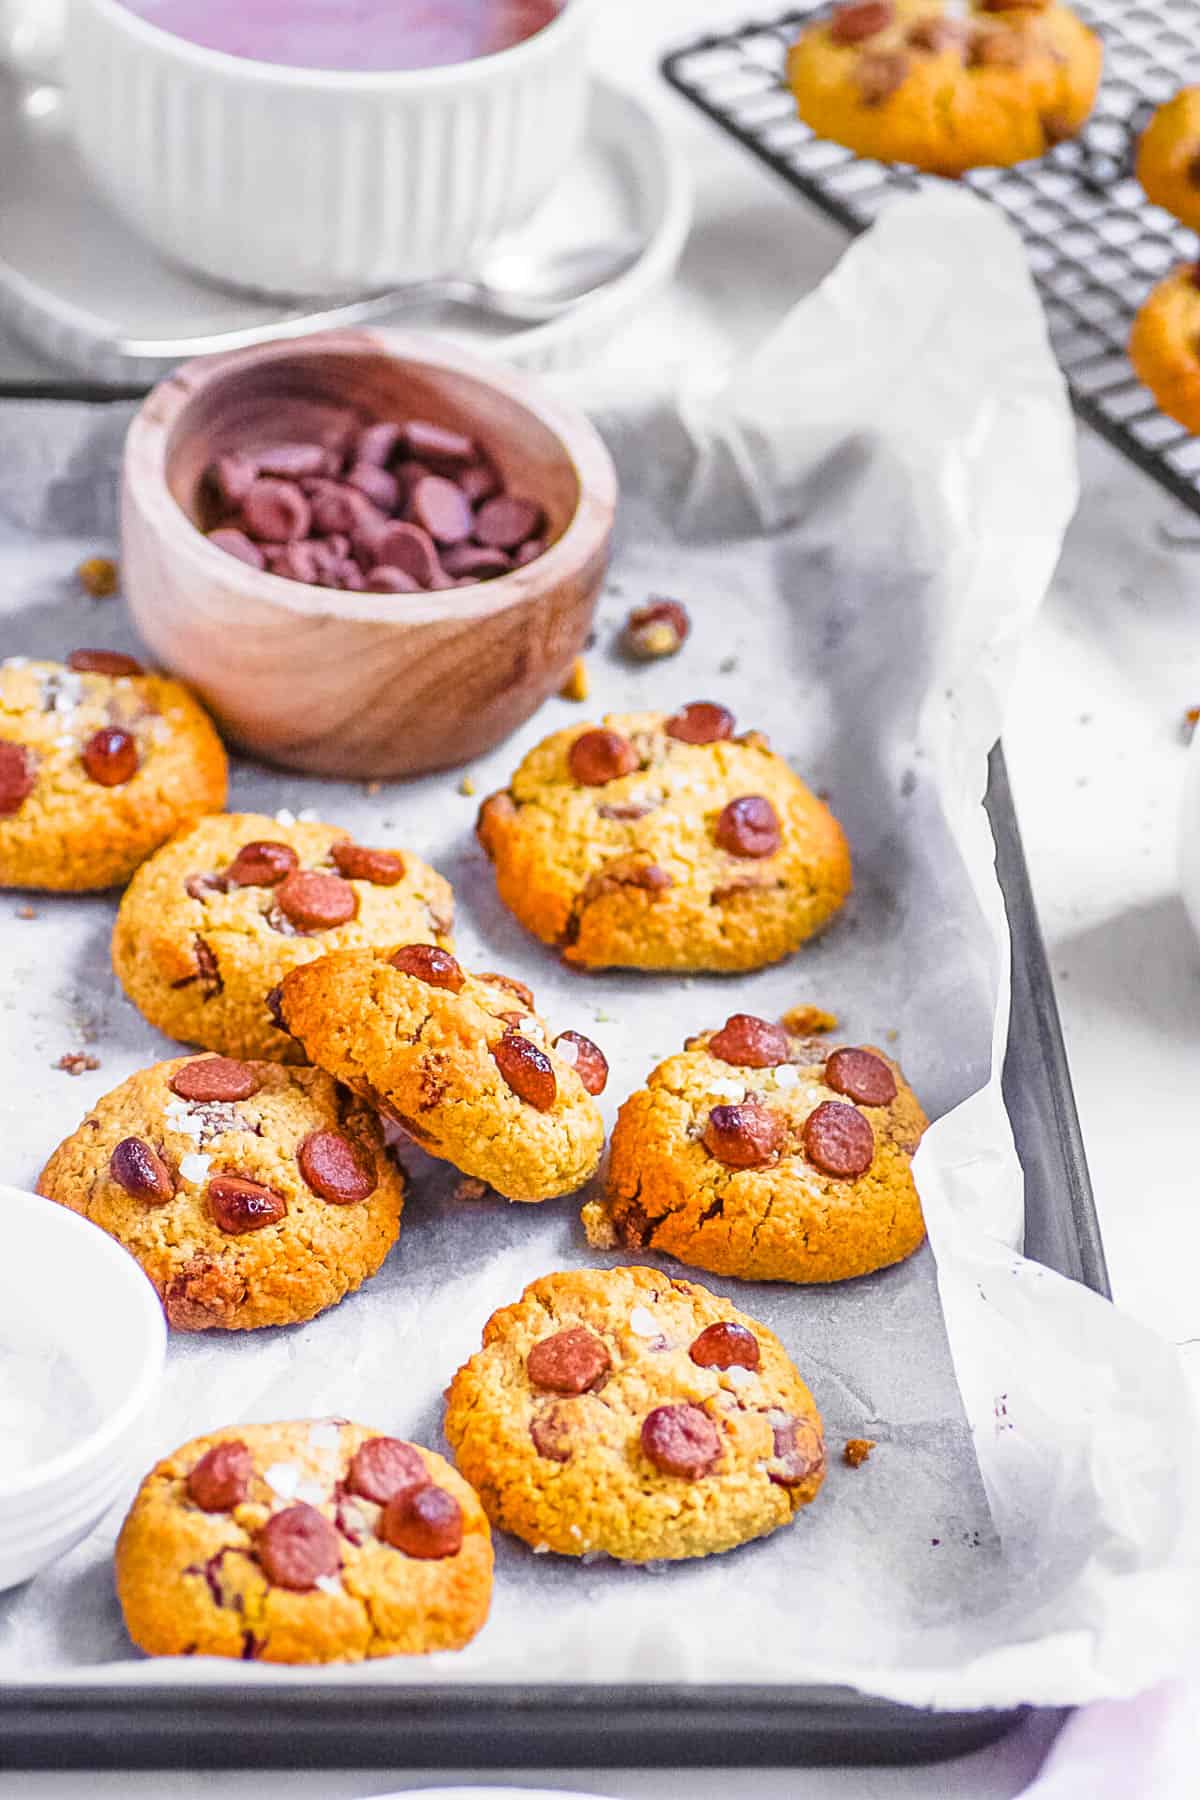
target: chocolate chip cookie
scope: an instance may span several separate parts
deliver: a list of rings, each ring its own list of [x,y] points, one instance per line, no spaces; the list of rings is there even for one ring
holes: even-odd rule
[[[600,1158],[605,1128],[594,1098],[605,1086],[608,1065],[597,1045],[578,1032],[553,1033],[534,1010],[533,996],[522,982],[497,974],[469,975],[448,952],[425,944],[410,944],[393,950],[339,951],[291,972],[280,988],[280,1017],[311,1058],[398,1123],[423,1148],[513,1200],[538,1201],[575,1191],[592,1175]]]
[[[98,1102],[76,1131],[55,1151],[39,1178],[38,1191],[90,1219],[130,1250],[159,1292],[168,1321],[176,1330],[245,1329],[304,1321],[337,1302],[377,1271],[397,1238],[404,1195],[404,1177],[388,1154],[373,1110],[319,1070],[202,1056],[165,1062],[139,1072]]]
[[[439,1455],[342,1419],[239,1425],[191,1441],[158,1463],[143,1481],[121,1530],[114,1557],[117,1591],[129,1636],[151,1655],[205,1655],[288,1664],[334,1662],[463,1648],[485,1623],[491,1599],[493,1555],[488,1522],[472,1489]]]
[[[1200,86],[1185,87],[1156,110],[1141,137],[1137,150],[1136,174],[1148,198],[1192,230],[1200,230]]]
[[[264,815],[234,814],[208,819],[168,844],[144,865],[122,899],[113,936],[113,966],[128,995],[151,1023],[172,1037],[234,1056],[301,1061],[296,1042],[279,1029],[268,997],[287,972],[336,948],[419,941],[450,947],[454,901],[448,882],[409,851],[368,848],[329,824],[281,821]]]
[[[789,955],[835,913],[851,890],[850,858],[843,831],[831,813],[756,731],[737,735],[734,717],[720,704],[694,701],[675,712],[622,715],[556,733],[526,755],[507,789],[491,796],[479,812],[478,837],[494,863],[499,895],[524,926],[572,963],[591,968],[619,966],[658,970],[752,970]]]
[[[806,1283],[845,1280],[900,1261],[921,1244],[925,1229],[909,1163],[927,1120],[896,1064],[876,1048],[830,1047],[754,1015],[735,1014],[719,1030],[691,1039],[683,1052],[664,1061],[621,1107],[613,1134],[606,1197],[585,1206],[583,1217],[589,1241],[600,1247],[654,1248],[694,1267],[745,1279]]]
[[[146,670],[132,657],[110,651],[78,650],[63,664],[9,656],[0,666],[0,887],[69,891],[100,890],[127,882],[141,862],[178,830],[225,805],[227,761],[215,729],[195,699],[179,682]]]
[[[1200,264],[1183,264],[1155,286],[1135,316],[1129,343],[1130,360],[1138,377],[1147,385],[1161,409],[1193,433],[1200,433]]]
[[[1093,109],[1104,57],[1100,39],[1069,10],[1051,0],[981,0],[953,9],[934,0],[866,0],[841,6],[805,31],[788,56],[788,77],[801,118],[820,136],[880,161],[906,163],[941,175],[957,175],[976,166],[1009,166],[1037,157],[1078,132]]]
[[[724,1551],[785,1526],[816,1496],[826,1471],[821,1422],[814,1400],[774,1334],[701,1286],[644,1267],[552,1273],[529,1285],[519,1302],[495,1313],[484,1328],[482,1349],[458,1371],[448,1391],[445,1430],[459,1468],[477,1491],[492,1523],[539,1549],[570,1556],[603,1553],[630,1562],[697,1557]]]

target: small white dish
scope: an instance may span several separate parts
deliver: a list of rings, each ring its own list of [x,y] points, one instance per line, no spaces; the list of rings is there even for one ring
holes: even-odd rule
[[[455,272],[506,231],[525,222],[570,163],[582,133],[586,108],[588,20],[595,0],[563,0],[558,15],[532,36],[492,55],[433,68],[371,72],[288,67],[205,48],[159,27],[115,0],[70,0],[63,54],[64,77],[82,161],[118,211],[170,261],[215,280],[263,293],[290,296],[346,295]]]
[[[160,1387],[165,1355],[165,1324],[157,1294],[132,1257],[96,1226],[55,1202],[0,1184],[0,1209],[6,1252],[0,1263],[0,1591],[26,1580],[73,1548],[95,1527],[137,1469],[143,1429]]]

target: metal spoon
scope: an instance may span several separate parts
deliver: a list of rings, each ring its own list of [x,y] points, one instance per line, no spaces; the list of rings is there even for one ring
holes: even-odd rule
[[[379,320],[394,314],[438,304],[450,304],[518,324],[538,325],[559,317],[627,272],[644,252],[644,244],[626,239],[619,242],[586,245],[545,255],[502,244],[494,249],[472,276],[442,278],[411,284],[317,310],[291,309],[277,319],[242,328],[192,336],[171,341],[123,339],[118,346],[122,355],[172,362]]]

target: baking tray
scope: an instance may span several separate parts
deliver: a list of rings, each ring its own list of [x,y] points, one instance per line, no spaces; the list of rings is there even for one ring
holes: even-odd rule
[[[963,178],[965,185],[1001,207],[1021,234],[1042,299],[1052,339],[1078,414],[1130,459],[1194,511],[1200,514],[1200,440],[1161,412],[1134,374],[1125,351],[1133,316],[1152,285],[1180,260],[1197,257],[1197,237],[1147,200],[1132,172],[1134,145],[1152,110],[1189,79],[1200,79],[1200,0],[1072,0],[1074,10],[1103,36],[1106,54],[1104,79],[1093,117],[1076,140],[1060,145],[1042,159],[1010,169],[976,169]],[[858,158],[850,151],[815,136],[798,118],[784,79],[785,52],[814,14],[827,10],[825,0],[804,0],[786,11],[693,41],[669,53],[661,66],[669,83],[797,190],[850,231],[868,227],[890,198],[936,181],[910,169]]]
[[[367,1767],[735,1766],[873,1762],[905,1765],[967,1753],[999,1738],[1022,1716],[1018,1711],[928,1713],[837,1688],[625,1685],[448,1685],[408,1689],[365,1681],[354,1686],[245,1688],[233,1681],[214,1688],[48,1685],[0,1695],[0,1768]],[[991,758],[987,803],[1013,943],[1013,1001],[1003,1088],[1026,1178],[1027,1254],[1107,1296],[1108,1281],[1053,988],[1034,905],[1001,748]]]

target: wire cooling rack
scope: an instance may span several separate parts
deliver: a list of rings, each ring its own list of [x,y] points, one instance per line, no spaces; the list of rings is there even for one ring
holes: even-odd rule
[[[1079,414],[1172,493],[1200,514],[1200,441],[1162,413],[1134,374],[1125,351],[1133,315],[1152,284],[1180,260],[1197,256],[1196,236],[1146,199],[1132,172],[1135,141],[1153,109],[1189,79],[1200,79],[1200,0],[1079,0],[1074,9],[1105,39],[1105,77],[1094,114],[1079,139],[1058,146],[1040,161],[1005,170],[980,169],[965,176],[965,184],[1002,207],[1021,232],[1047,314],[1051,336]],[[905,168],[872,162],[814,135],[798,118],[783,76],[786,51],[814,15],[827,9],[821,0],[810,0],[781,15],[692,42],[666,56],[662,71],[672,85],[786,180],[849,230],[863,230],[896,192],[916,189],[932,180]]]

